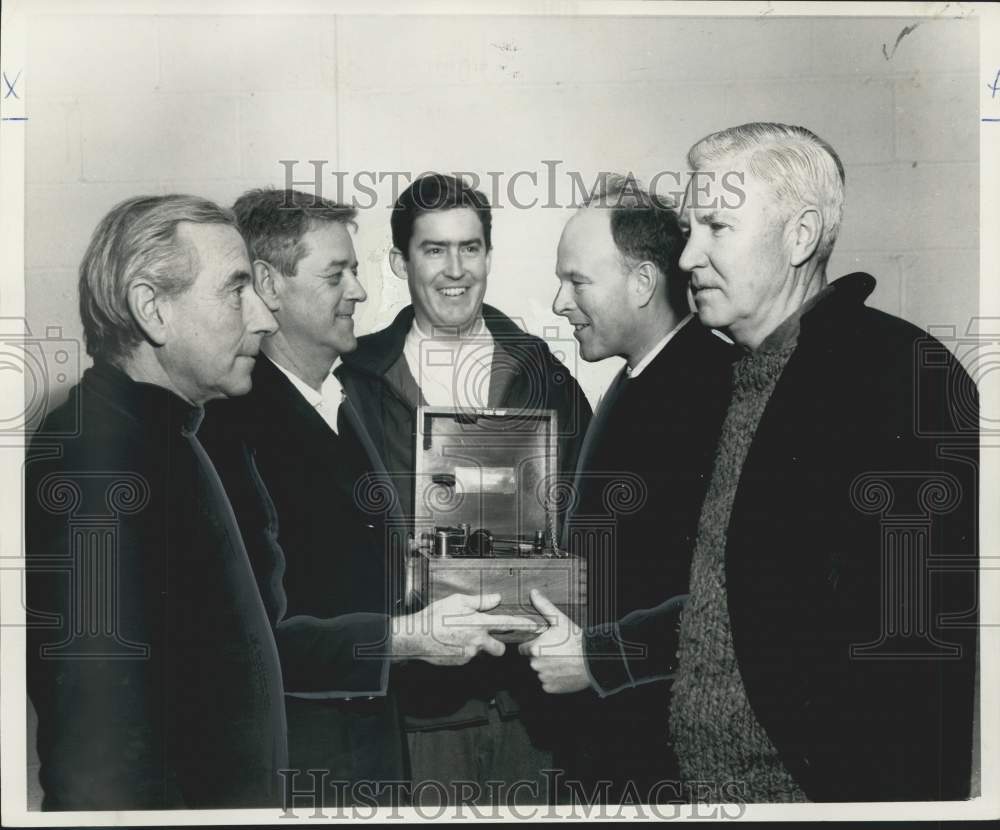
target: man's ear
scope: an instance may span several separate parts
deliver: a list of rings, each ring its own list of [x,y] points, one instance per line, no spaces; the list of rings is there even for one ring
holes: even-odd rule
[[[275,268],[265,261],[256,259],[252,265],[254,290],[272,313],[280,309],[279,287],[276,282],[281,279],[281,275],[277,272]]]
[[[791,264],[796,267],[800,266],[809,260],[814,254],[819,244],[823,230],[823,220],[818,208],[809,206],[800,210],[791,221],[789,227],[791,254]]]
[[[145,279],[139,278],[130,284],[127,294],[127,302],[129,310],[133,318],[147,339],[157,346],[163,346],[167,340],[168,322],[168,313],[166,308],[165,297],[157,291],[154,285]]]
[[[631,276],[634,296],[640,308],[647,306],[655,295],[662,277],[657,267],[651,261],[644,261],[632,269]]]
[[[389,260],[391,269],[398,278],[404,280],[408,280],[407,262],[405,257],[400,249],[393,247],[389,253]]]

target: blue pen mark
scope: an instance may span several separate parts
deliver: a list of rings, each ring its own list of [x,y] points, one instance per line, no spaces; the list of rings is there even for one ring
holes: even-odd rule
[[[985,117],[981,119],[981,121],[986,122],[1000,122],[1000,117]]]
[[[998,91],[1000,91],[1000,69],[998,69],[997,74],[992,84],[987,84],[986,88],[990,90],[992,98],[996,98]]]
[[[20,100],[15,90],[15,87],[21,75],[23,70],[19,70],[13,81],[9,80],[5,72],[2,73],[3,81],[7,88],[4,95],[4,100],[12,96],[16,99]]]

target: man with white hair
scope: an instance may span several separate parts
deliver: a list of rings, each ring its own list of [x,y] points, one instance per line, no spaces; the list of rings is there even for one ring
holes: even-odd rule
[[[725,331],[745,352],[734,368],[733,395],[723,427],[693,553],[689,599],[681,616],[670,733],[692,798],[758,801],[927,800],[967,798],[970,784],[976,640],[976,539],[976,443],[954,428],[956,411],[978,407],[976,387],[943,345],[908,323],[863,305],[876,280],[859,272],[827,284],[826,268],[843,212],[845,175],[839,158],[829,145],[802,127],[757,122],[711,134],[693,146],[688,158],[699,184],[689,185],[681,218],[689,237],[679,265],[691,274],[696,311],[704,324]],[[892,536],[892,523],[918,516],[911,548]],[[742,182],[743,198],[734,200],[722,185],[727,174]]]

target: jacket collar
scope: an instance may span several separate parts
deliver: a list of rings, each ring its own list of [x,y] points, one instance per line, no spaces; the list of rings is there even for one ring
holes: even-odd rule
[[[390,325],[380,331],[361,337],[356,351],[343,355],[343,363],[348,367],[379,376],[383,376],[403,352],[406,336],[412,325],[414,317],[414,311],[412,303],[401,310]],[[497,309],[485,303],[481,308],[484,321],[497,346],[501,347],[503,342],[526,337],[525,333],[511,320]]]
[[[829,283],[819,292],[794,311],[764,339],[757,352],[775,352],[795,345],[803,336],[807,337],[832,325],[839,325],[844,313],[861,306],[875,287],[875,279],[865,272],[854,272]]]
[[[246,399],[250,408],[249,417],[261,417],[261,410],[266,407],[272,410],[283,410],[280,421],[288,416],[289,411],[295,417],[302,418],[325,435],[330,429],[314,406],[295,386],[289,377],[266,355],[261,354],[254,368],[252,376],[252,389]]]
[[[801,316],[800,327],[802,335],[832,325],[839,325],[843,315],[864,306],[866,300],[876,286],[875,278],[864,272],[854,272],[829,283],[826,291],[816,298],[816,302],[804,309]]]
[[[85,371],[81,385],[133,420],[145,426],[170,429],[189,435],[196,434],[204,416],[204,407],[192,405],[170,390],[158,385],[136,381],[120,369],[105,361],[99,360]]]

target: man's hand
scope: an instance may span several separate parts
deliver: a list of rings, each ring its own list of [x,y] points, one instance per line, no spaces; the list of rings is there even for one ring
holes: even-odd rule
[[[520,652],[530,657],[530,666],[537,673],[544,691],[551,694],[562,694],[576,692],[589,687],[591,682],[585,665],[582,630],[537,590],[531,590],[531,599],[534,606],[549,624],[549,628],[533,640],[523,643],[519,648]]]
[[[497,606],[501,600],[499,592],[479,596],[456,594],[435,602],[415,614],[394,618],[392,637],[393,660],[418,659],[437,665],[450,666],[463,665],[468,662],[480,651],[496,656],[504,655],[505,644],[491,636],[490,632],[514,630],[536,632],[540,626],[530,618],[510,615],[481,613]]]

